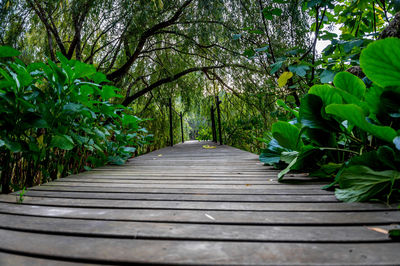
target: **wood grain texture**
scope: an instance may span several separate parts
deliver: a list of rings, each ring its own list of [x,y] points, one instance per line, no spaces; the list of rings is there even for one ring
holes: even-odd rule
[[[317,178],[312,179],[303,173],[290,174],[285,177],[285,183],[277,182],[277,171],[260,163],[256,155],[227,146],[219,146],[215,149],[202,149],[203,145],[211,143],[190,142],[159,150],[130,160],[123,166],[106,166],[29,189],[22,204],[16,204],[17,193],[0,196],[0,265],[58,265],[151,263],[156,264],[215,265],[400,265],[400,243],[392,241],[388,236],[373,229],[378,228],[388,230],[400,222],[400,212],[396,207],[377,203],[342,203],[337,201],[332,192],[321,190],[322,185],[328,182]]]

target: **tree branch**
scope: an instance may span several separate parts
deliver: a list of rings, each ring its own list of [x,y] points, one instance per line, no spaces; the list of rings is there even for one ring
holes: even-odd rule
[[[261,15],[267,38],[269,48],[269,52],[270,51],[273,63],[276,63],[276,59],[275,58],[271,41],[268,30],[268,26],[267,25],[266,20],[263,13],[263,8],[261,0],[259,0],[259,6],[261,10]]]
[[[196,67],[187,69],[172,76],[165,78],[159,80],[154,83],[151,84],[145,88],[137,92],[131,96],[125,98],[125,99],[122,103],[122,105],[127,106],[131,103],[136,99],[158,87],[164,84],[172,82],[190,73],[200,71],[205,71],[213,69],[218,69],[226,67],[230,67],[226,65],[219,65],[221,66],[216,66]]]
[[[182,14],[184,10],[193,0],[186,0],[183,5],[179,8],[171,18],[166,21],[159,23],[148,29],[140,36],[139,41],[134,52],[125,64],[115,71],[107,75],[107,79],[111,80],[115,80],[124,76],[128,72],[130,68],[136,60],[141,52],[148,38],[155,34],[157,31],[167,27],[171,25],[176,21],[177,21]]]
[[[65,57],[67,55],[66,50],[60,37],[55,27],[53,27],[55,23],[52,23],[53,25],[50,25],[48,20],[45,16],[45,12],[40,4],[37,0],[34,0],[35,4],[30,0],[27,0],[30,6],[31,6],[42,22],[45,25],[46,29],[52,33],[61,52]],[[51,18],[51,16],[49,13],[49,17]]]
[[[67,58],[71,60],[74,51],[76,50],[76,56],[78,60],[80,60],[81,42],[81,32],[82,26],[93,2],[93,0],[89,0],[91,1],[84,1],[84,3],[83,7],[79,6],[74,8],[78,9],[80,10],[74,10],[73,19],[75,32],[74,37],[70,46],[67,53]]]
[[[315,17],[317,17],[316,22],[315,38],[312,45],[309,48],[303,55],[303,56],[300,57],[299,61],[303,60],[309,53],[314,50],[318,39],[318,35],[326,12],[326,8],[325,8],[322,15],[320,23],[318,23],[318,15]],[[319,8],[318,6],[317,13],[318,13]]]

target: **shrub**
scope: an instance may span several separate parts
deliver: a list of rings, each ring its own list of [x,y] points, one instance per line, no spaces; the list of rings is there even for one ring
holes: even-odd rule
[[[141,119],[131,114],[130,109],[118,104],[112,103],[113,99],[121,97],[118,93],[119,89],[110,85],[104,74],[96,71],[95,67],[75,60],[67,60],[63,55],[58,54],[59,65],[51,61],[34,63],[27,65],[17,58],[19,52],[9,47],[0,47],[0,151],[2,191],[6,193],[10,191],[10,186],[16,189],[52,180],[73,173],[108,163],[123,164],[135,152],[136,147],[147,142],[150,136],[145,129],[140,126]]]
[[[280,181],[289,170],[310,171],[312,176],[336,178],[334,182],[328,187],[339,186],[336,190],[335,194],[338,199],[345,201],[365,201],[375,198],[389,200],[394,197],[398,197],[400,193],[400,50],[400,39],[394,38],[389,38],[371,43],[361,54],[360,61],[361,66],[367,77],[364,81],[349,73],[345,72],[338,73],[334,79],[333,86],[328,84],[312,86],[302,101],[299,110],[290,110],[296,116],[291,122],[279,121],[273,125],[267,141],[267,147],[260,156],[260,160],[265,163],[285,168],[279,175]],[[289,110],[281,101],[280,105]]]

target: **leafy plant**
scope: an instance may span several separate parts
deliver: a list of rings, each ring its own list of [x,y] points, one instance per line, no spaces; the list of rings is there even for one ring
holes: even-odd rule
[[[50,60],[25,65],[20,59],[9,57],[20,53],[10,47],[3,47],[0,51],[0,57],[4,58],[0,64],[0,151],[2,188],[3,192],[9,192],[10,184],[16,184],[20,186],[29,186],[81,171],[85,166],[90,167],[100,166],[107,163],[122,164],[134,153],[137,147],[148,142],[149,136],[146,130],[139,125],[143,120],[131,114],[131,109],[115,103],[115,99],[121,97],[118,93],[119,89],[109,84],[104,74],[96,71],[95,67],[75,60],[68,60],[62,54],[58,53],[59,65]]]
[[[374,42],[361,52],[360,64],[368,79],[373,82],[371,86],[366,86],[362,80],[348,72],[342,72],[336,75],[332,85],[315,85],[310,88],[308,94],[302,99],[297,118],[289,122],[279,121],[272,126],[272,138],[267,143],[267,147],[260,156],[261,161],[284,169],[279,176],[281,180],[289,170],[310,171],[312,176],[327,177],[335,177],[335,181],[328,187],[339,186],[335,193],[337,198],[344,201],[363,201],[375,198],[389,200],[400,195],[400,100],[400,52],[394,47],[400,47],[400,39],[390,38]],[[296,114],[295,110],[289,110],[292,114]],[[279,102],[280,106],[288,107]]]
[[[400,229],[398,228],[394,229],[389,230],[389,237],[393,239],[393,240],[397,240],[397,242],[400,238]]]
[[[25,187],[23,187],[23,188],[19,193],[17,197],[17,199],[16,199],[18,204],[22,204],[24,200],[24,196],[27,191]]]

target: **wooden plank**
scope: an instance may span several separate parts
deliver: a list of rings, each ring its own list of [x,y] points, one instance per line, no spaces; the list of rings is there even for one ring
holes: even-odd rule
[[[137,209],[120,209],[90,208],[70,207],[34,206],[19,204],[0,203],[0,213],[9,214],[20,214],[34,216],[43,216],[63,218],[70,218],[104,220],[129,221],[146,221],[200,223],[241,224],[289,225],[358,225],[387,224],[398,223],[400,220],[400,211],[379,211],[357,212],[352,211],[334,212],[315,212],[305,211],[301,212],[269,211],[224,211],[202,210]]]
[[[52,235],[0,230],[0,244],[6,250],[45,255],[51,257],[85,260],[89,262],[136,263],[146,263],[150,262],[158,264],[162,263],[214,265],[228,264],[233,265],[248,265],[252,264],[261,265],[291,264],[302,265],[320,264],[324,262],[348,265],[394,265],[399,263],[398,252],[400,248],[400,243],[361,243],[344,243],[340,245],[319,243],[263,243],[241,242],[199,241],[122,239],[104,238],[95,238],[68,236]]]
[[[43,258],[35,257],[24,255],[20,255],[9,253],[1,252],[0,250],[0,265],[5,266],[27,265],[32,266],[55,266],[53,265],[62,266],[80,266],[87,265],[85,266],[94,265],[96,264],[81,263],[77,262],[71,262],[60,260],[55,260],[47,258]]]
[[[323,187],[320,185],[315,185],[311,184],[307,185],[302,185],[284,184],[286,185],[278,184],[271,184],[257,185],[259,184],[252,185],[242,184],[244,185],[216,184],[207,185],[201,184],[192,185],[188,184],[138,184],[134,183],[130,184],[101,183],[91,183],[69,182],[52,182],[41,185],[46,186],[60,187],[64,186],[83,187],[95,187],[118,188],[159,188],[182,189],[194,189],[192,188],[201,189],[238,189],[242,190],[265,189],[269,188],[272,189],[277,189],[281,188],[290,189],[297,189],[300,185],[303,189],[307,188],[316,189]]]
[[[87,175],[81,174],[83,175],[75,175],[59,179],[57,180],[78,180],[76,181],[83,180],[97,180],[95,179],[102,180],[162,180],[167,181],[171,180],[182,181],[186,180],[189,181],[194,181],[198,180],[205,181],[222,181],[227,180],[234,181],[247,180],[260,181],[264,181],[268,178],[265,176],[239,176],[235,177],[229,176],[220,176],[222,175],[215,176],[199,175],[190,177],[184,174],[176,175],[157,174],[151,175],[141,175],[127,174],[123,175],[113,174],[106,175],[102,174],[91,175]],[[271,179],[275,179],[275,176],[271,176]],[[298,179],[302,181],[306,179],[302,178]]]
[[[263,185],[278,184],[283,185],[275,180],[277,179],[251,180],[165,180],[161,179],[145,180],[141,180],[133,179],[135,180],[125,179],[99,179],[95,178],[91,179],[73,178],[63,178],[53,182],[56,184],[59,182],[87,183],[92,183],[101,184],[105,183],[110,184],[166,184],[170,185],[174,184],[189,185],[244,185]],[[318,182],[302,181],[298,180],[297,182],[293,181],[291,184],[295,183],[297,185],[317,185],[321,187],[327,183],[325,182]]]
[[[87,199],[134,200],[153,200],[172,201],[176,200],[185,201],[206,201],[229,202],[261,202],[265,203],[274,202],[338,202],[334,195],[285,195],[281,194],[273,195],[230,195],[196,194],[166,194],[144,193],[114,193],[90,192],[60,191],[28,190],[25,195],[32,197],[66,198]],[[16,196],[18,193],[14,193]]]
[[[311,211],[329,211],[333,212],[342,211],[374,211],[381,210],[386,211],[397,210],[397,205],[391,209],[382,204],[366,203],[306,203],[298,202],[289,204],[285,203],[269,203],[227,202],[213,202],[199,201],[193,202],[183,201],[179,201],[125,200],[84,199],[47,198],[31,197],[24,197],[23,205],[53,206],[72,207],[108,208],[121,209],[148,209],[201,210],[218,210],[241,211],[290,211],[294,212]],[[11,203],[16,203],[16,196],[2,195],[0,198],[0,202]]]
[[[224,180],[231,181],[262,181],[277,182],[276,178],[276,174],[269,176],[261,175],[263,176],[230,176],[218,175],[214,176],[202,175],[187,175],[181,174],[177,175],[171,174],[163,174],[141,175],[129,174],[121,175],[115,174],[105,175],[101,174],[93,175],[85,175],[83,174],[78,176],[72,176],[59,179],[57,180],[72,180],[74,179],[78,181],[81,180],[160,180],[167,181],[171,180],[180,181],[226,181]],[[302,177],[296,177],[294,178],[288,178],[284,181],[290,180],[297,181],[306,181],[310,182],[319,181],[321,180]]]
[[[0,229],[20,230],[32,232],[41,233],[82,236],[123,238],[132,239],[146,239],[195,240],[265,242],[330,243],[339,243],[348,241],[355,242],[389,242],[390,240],[387,235],[372,230],[365,226],[296,226],[236,225],[202,224],[168,223],[109,221],[99,220],[65,219],[46,217],[40,217],[0,214]],[[384,225],[374,225],[382,229],[387,230],[395,227]]]
[[[332,192],[314,188],[308,189],[301,186],[297,189],[289,189],[283,186],[282,189],[254,189],[250,190],[246,189],[215,189],[213,188],[209,189],[187,188],[183,190],[175,188],[136,188],[118,187],[118,190],[114,187],[91,187],[69,186],[43,186],[39,186],[30,188],[30,190],[62,191],[99,192],[138,193],[145,193],[184,194],[227,195],[332,195]]]

